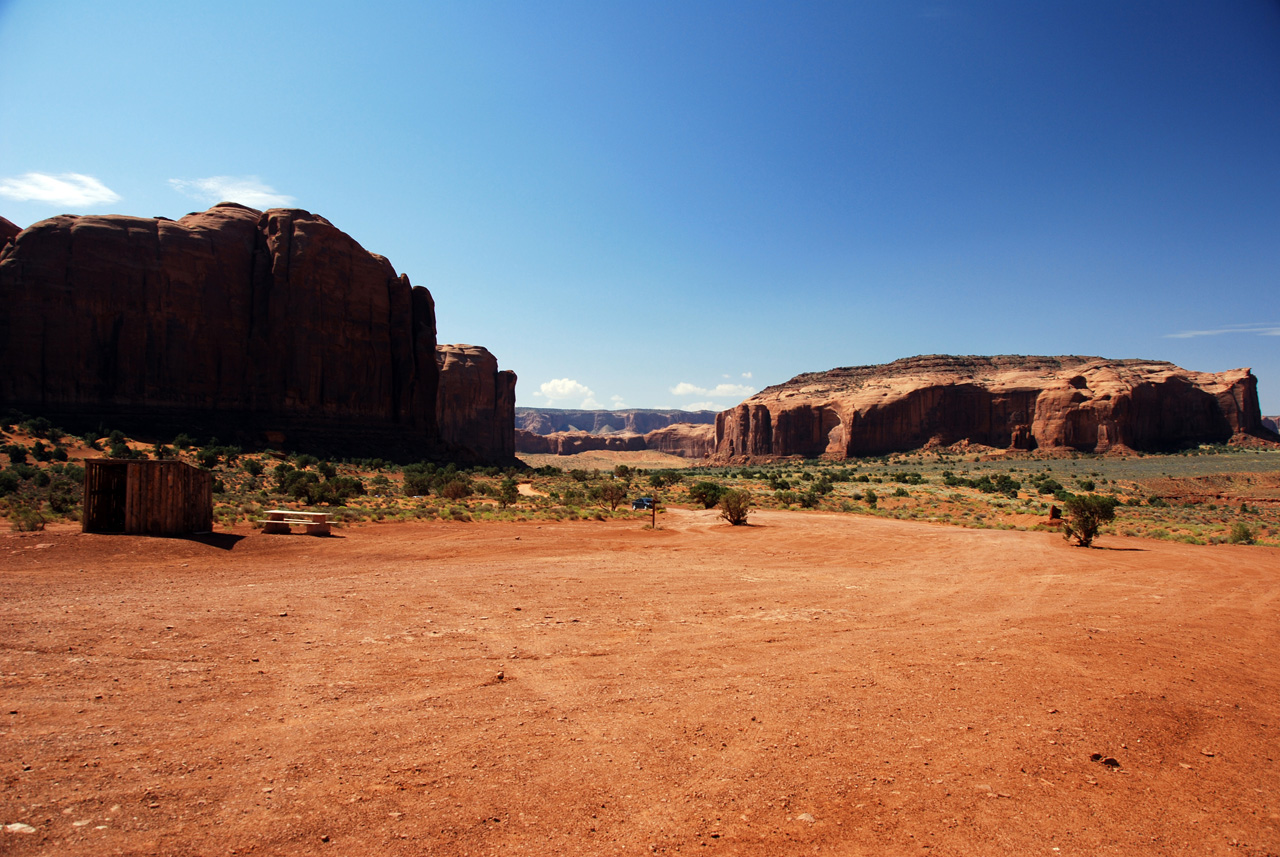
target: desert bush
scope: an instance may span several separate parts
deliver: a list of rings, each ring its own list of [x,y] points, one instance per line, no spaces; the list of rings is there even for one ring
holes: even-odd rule
[[[0,451],[8,455],[11,464],[25,464],[27,460],[28,449],[21,444],[11,443],[0,447]]]
[[[48,498],[51,510],[60,515],[70,512],[80,503],[82,491],[81,485],[64,476],[57,476],[52,478],[48,494]]]
[[[9,517],[12,530],[23,532],[31,532],[44,530],[46,518],[39,510],[26,505],[21,505],[11,509]]]
[[[868,487],[863,494],[863,501],[871,508],[877,508],[878,496],[874,490]]]
[[[1233,544],[1254,544],[1255,540],[1255,535],[1252,529],[1242,522],[1237,521],[1232,524],[1228,537],[1228,541]]]
[[[731,489],[724,492],[719,501],[719,507],[721,511],[721,517],[734,526],[746,524],[751,502],[751,495],[749,491],[737,489]]]
[[[704,480],[696,483],[689,488],[689,495],[692,500],[703,505],[704,509],[710,509],[716,507],[727,489],[723,485],[710,481]]]
[[[519,496],[518,485],[514,477],[507,475],[499,484],[496,496],[501,509],[505,510],[510,505],[516,502]],[[623,489],[623,496],[625,499],[625,489]]]
[[[439,488],[439,492],[442,497],[451,500],[460,500],[470,496],[472,493],[472,488],[470,482],[464,477],[459,477],[451,480]]]
[[[627,488],[623,483],[611,480],[601,485],[595,486],[588,491],[590,499],[603,507],[607,506],[612,511],[616,511],[617,507],[627,498]]]
[[[1114,497],[1090,494],[1088,495],[1071,495],[1063,501],[1065,516],[1063,527],[1064,540],[1074,538],[1079,546],[1089,547],[1103,524],[1114,520],[1117,501]]]
[[[263,472],[263,466],[261,462],[255,459],[246,459],[242,465],[245,471],[250,475],[255,477],[260,476]]]

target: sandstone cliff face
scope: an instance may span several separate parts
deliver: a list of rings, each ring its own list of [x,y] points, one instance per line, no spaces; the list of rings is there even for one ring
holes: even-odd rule
[[[4,217],[0,216],[0,252],[4,249],[6,245],[16,238],[22,229]]]
[[[662,452],[687,458],[703,458],[708,456],[715,450],[716,434],[715,426],[711,424],[676,424],[648,433],[644,437],[646,449]]]
[[[470,345],[439,345],[436,349],[436,358],[440,373],[439,393],[436,402],[436,419],[442,438],[457,458],[466,461],[510,461],[515,457],[514,414],[516,375],[510,371],[499,371],[496,358],[484,348]]]
[[[628,432],[594,434],[583,431],[554,432],[542,435],[521,429],[515,431],[517,453],[568,455],[590,451],[635,451],[652,450],[688,458],[702,458],[710,455],[715,449],[715,425],[676,424],[641,435]]]
[[[227,202],[177,221],[116,216],[51,218],[24,230],[0,255],[0,364],[0,404],[65,422],[147,430],[161,437],[182,430],[253,442],[262,439],[380,455],[433,456],[458,441],[440,430],[434,305],[429,292],[397,274],[386,259],[370,253],[322,217],[299,210],[258,211]],[[482,460],[501,460],[511,446],[487,438],[471,447]],[[467,421],[451,420],[449,432]]]
[[[622,433],[599,435],[579,431],[567,432],[556,432],[546,435],[538,435],[522,430],[516,430],[516,450],[521,453],[567,455],[593,451],[638,451],[646,449],[644,436],[628,433]]]
[[[1033,449],[1071,449],[1090,452],[1117,450],[1166,450],[1201,442],[1226,442],[1236,435],[1261,429],[1255,378],[1247,369],[1215,374],[1190,372],[1165,362],[1077,357],[973,357],[925,356],[878,366],[854,367],[801,375],[784,384],[770,387],[716,418],[716,459],[797,455],[834,458],[874,455],[966,440],[998,448]]]
[[[580,431],[596,434],[618,432],[645,434],[677,423],[714,424],[716,413],[711,411],[693,412],[674,410],[634,409],[610,410],[580,410],[520,407],[516,409],[517,427],[536,434],[547,435],[555,432]]]

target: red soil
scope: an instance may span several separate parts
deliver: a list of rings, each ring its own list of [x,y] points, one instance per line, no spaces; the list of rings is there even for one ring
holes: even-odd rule
[[[1053,533],[968,530],[863,517],[757,511],[749,528],[731,528],[709,513],[669,511],[652,532],[640,523],[408,524],[345,529],[331,539],[238,532],[194,541],[84,535],[69,530],[0,537],[0,718],[0,854],[569,854],[698,852],[736,854],[1280,854],[1280,549],[1238,546],[1201,547],[1105,536],[1093,551],[1070,547]]]

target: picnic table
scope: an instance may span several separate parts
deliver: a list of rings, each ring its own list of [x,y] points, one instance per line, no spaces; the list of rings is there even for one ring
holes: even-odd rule
[[[330,523],[327,513],[277,509],[264,511],[265,518],[259,520],[263,525],[262,530],[264,534],[288,534],[292,532],[292,526],[299,525],[305,527],[305,533],[311,535],[330,535]]]

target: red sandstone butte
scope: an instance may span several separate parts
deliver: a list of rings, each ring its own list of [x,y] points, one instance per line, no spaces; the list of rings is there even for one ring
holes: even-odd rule
[[[873,366],[852,367],[805,374],[764,390],[716,417],[716,460],[795,455],[839,459],[967,442],[999,448],[1102,452],[1127,450],[1161,451],[1203,442],[1220,443],[1263,432],[1254,377],[1248,368],[1219,373],[1192,372],[1166,362],[1074,356],[961,356],[929,355]]]
[[[30,226],[0,251],[0,366],[0,405],[48,417],[65,425],[141,430],[162,438],[184,431],[236,440],[318,446],[340,453],[408,457],[455,456],[468,463],[508,463],[513,459],[514,375],[479,381],[491,388],[466,391],[466,385],[486,374],[472,369],[481,356],[438,360],[433,296],[320,216],[296,209],[255,210],[232,202],[175,221],[121,216],[59,216]],[[458,368],[468,380],[442,378],[439,364]]]

